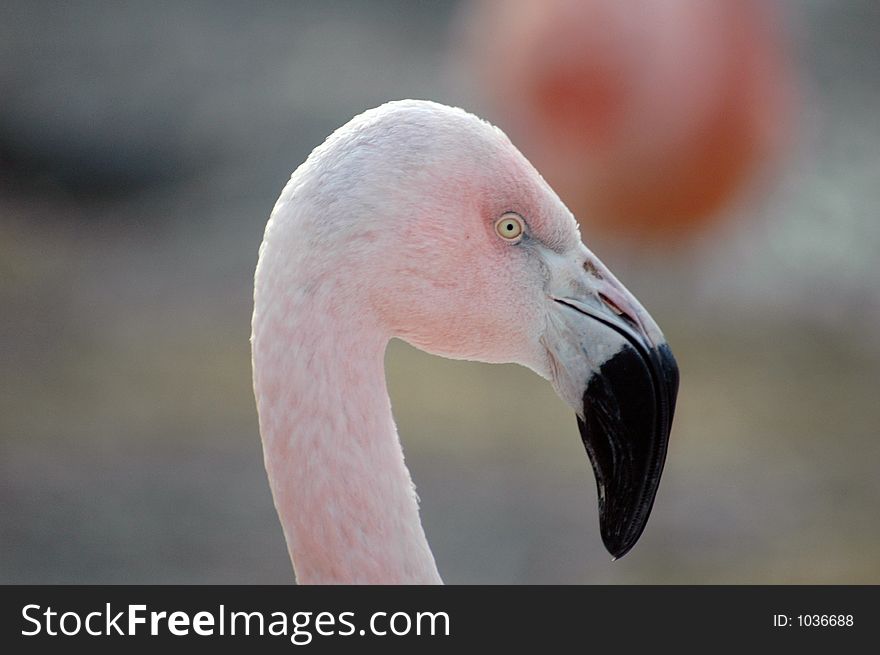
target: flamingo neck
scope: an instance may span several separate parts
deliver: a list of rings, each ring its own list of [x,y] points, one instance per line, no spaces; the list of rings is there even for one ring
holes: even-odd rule
[[[283,294],[285,286],[270,283],[256,293],[253,336],[254,380],[267,473],[299,583],[430,584],[441,582],[419,518],[417,500],[395,426],[385,382],[384,357],[388,337],[341,314],[343,306],[356,311],[357,304],[341,303],[339,296],[306,290],[278,302],[274,287]]]

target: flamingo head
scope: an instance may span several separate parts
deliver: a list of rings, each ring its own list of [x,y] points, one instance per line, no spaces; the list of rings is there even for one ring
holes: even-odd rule
[[[575,410],[581,435],[597,479],[601,531],[604,545],[615,558],[624,555],[635,544],[648,520],[663,468],[678,386],[677,365],[659,327],[638,301],[582,242],[576,219],[540,175],[499,129],[464,111],[425,101],[398,101],[370,110],[343,126],[313,153],[311,181],[293,179],[291,185],[312,183],[325,221],[307,234],[315,252],[320,240],[332,240],[344,259],[332,265],[345,267],[362,309],[388,333],[428,352],[452,358],[524,364],[550,381],[561,398]]]

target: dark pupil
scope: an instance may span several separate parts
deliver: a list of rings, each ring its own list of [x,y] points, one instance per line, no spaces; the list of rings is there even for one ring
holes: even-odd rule
[[[514,227],[512,223],[508,223],[505,228],[509,231],[513,231]]]

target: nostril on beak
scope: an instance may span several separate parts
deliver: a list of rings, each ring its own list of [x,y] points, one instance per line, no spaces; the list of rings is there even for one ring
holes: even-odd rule
[[[585,271],[594,277],[600,280],[604,279],[604,277],[594,263],[588,259],[585,261],[583,266]]]

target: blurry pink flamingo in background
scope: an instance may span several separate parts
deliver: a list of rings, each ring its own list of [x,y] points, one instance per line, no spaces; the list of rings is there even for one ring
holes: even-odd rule
[[[659,236],[676,237],[699,230],[739,192],[781,145],[792,86],[777,6],[764,0],[485,0],[465,6],[462,21],[466,45],[463,65],[479,83],[478,93],[489,102],[490,113],[512,136],[582,222],[637,243],[648,243]]]
[[[363,113],[336,131],[292,174],[267,223],[255,278],[252,344],[254,383],[267,472],[297,578],[300,583],[440,583],[440,577],[419,518],[417,500],[398,437],[385,384],[384,354],[388,341],[396,336],[423,350],[451,358],[521,363],[551,381],[558,394],[577,414],[580,433],[596,474],[602,540],[615,558],[625,555],[640,536],[649,517],[663,467],[678,385],[677,365],[659,328],[639,303],[583,244],[573,215],[500,130],[464,111],[425,101],[400,101]]]

